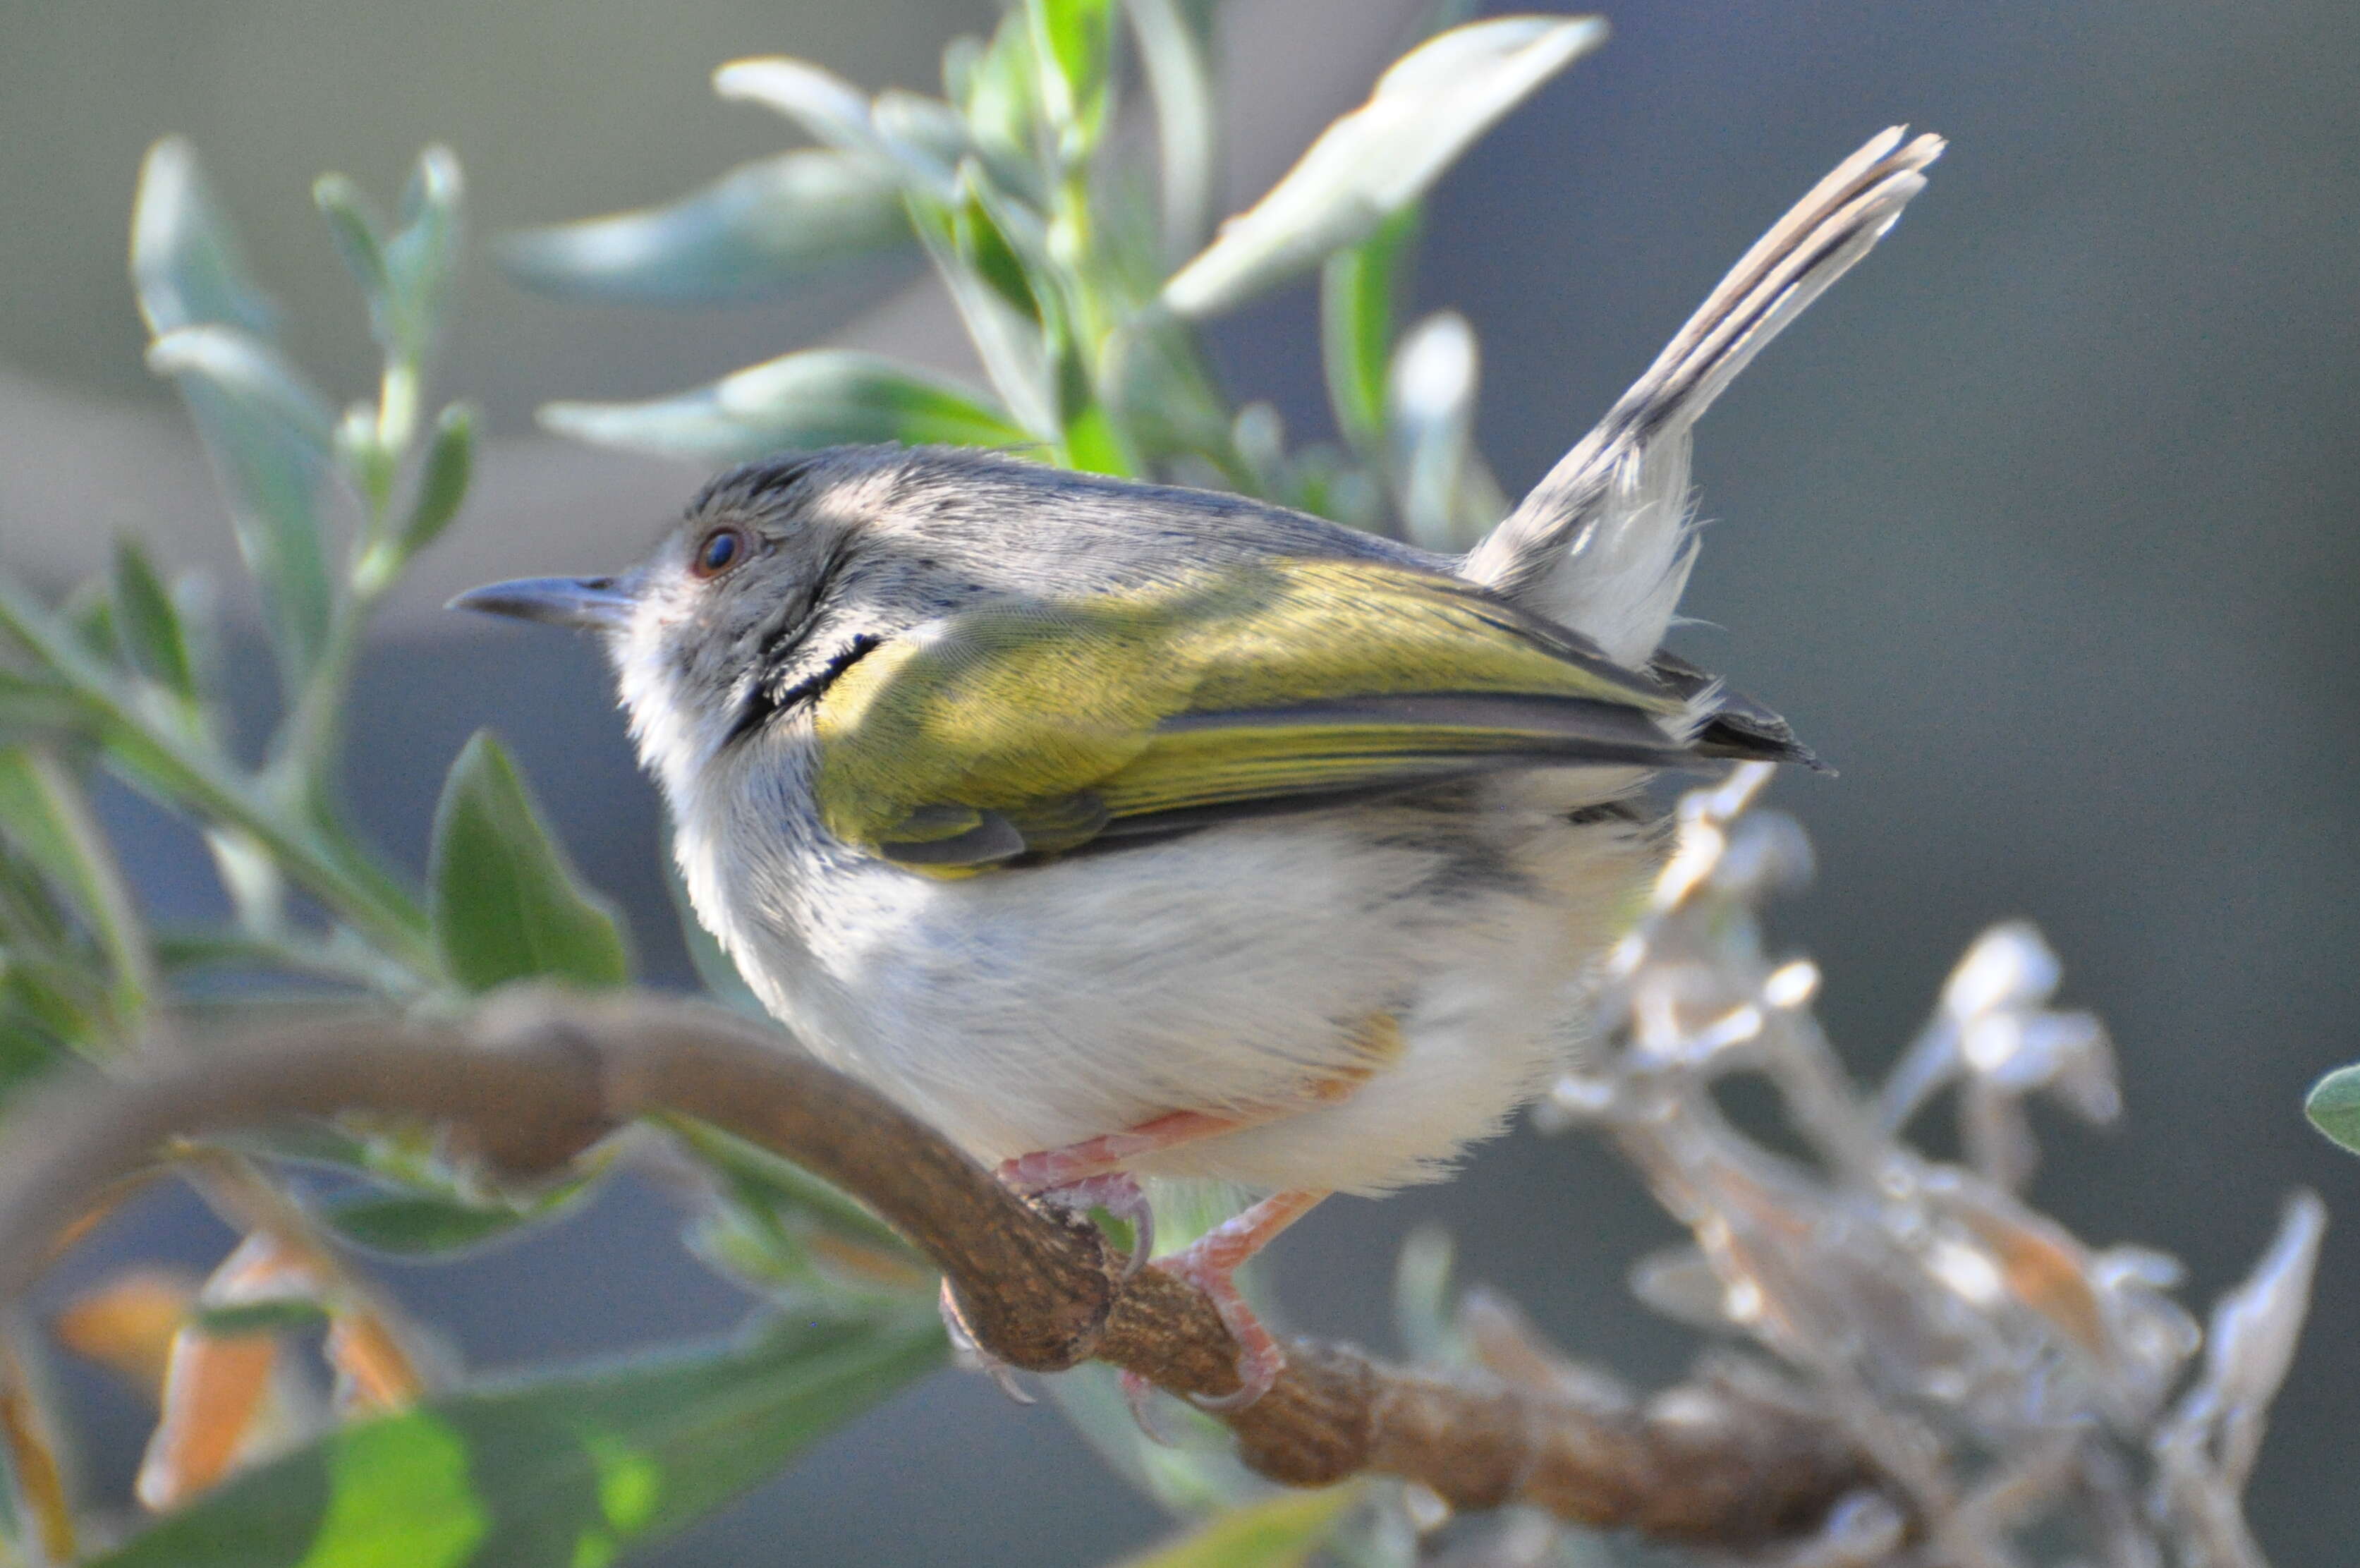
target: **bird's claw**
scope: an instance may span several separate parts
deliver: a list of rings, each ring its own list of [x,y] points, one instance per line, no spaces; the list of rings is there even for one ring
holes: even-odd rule
[[[1071,1213],[1087,1216],[1091,1210],[1102,1210],[1131,1227],[1133,1243],[1120,1274],[1125,1282],[1136,1276],[1153,1255],[1154,1227],[1152,1207],[1136,1180],[1125,1173],[1114,1170],[1028,1190],[1019,1185],[1017,1190],[1045,1204]],[[1013,1161],[1001,1168],[1002,1179],[1014,1184]]]
[[[1175,1448],[1179,1445],[1155,1422],[1151,1403],[1156,1387],[1143,1374],[1125,1368],[1120,1376],[1120,1387],[1126,1404],[1140,1431],[1150,1441],[1162,1447]]]
[[[1036,1405],[1038,1399],[1020,1384],[1015,1367],[983,1347],[966,1320],[948,1278],[944,1279],[940,1288],[939,1309],[956,1363],[967,1369],[984,1372],[1006,1396],[1020,1406]]]
[[[1235,1264],[1223,1259],[1217,1232],[1176,1254],[1156,1260],[1155,1266],[1198,1288],[1211,1301],[1240,1349],[1236,1368],[1240,1387],[1229,1394],[1215,1397],[1192,1393],[1185,1396],[1200,1409],[1215,1414],[1231,1413],[1252,1405],[1270,1390],[1285,1364],[1284,1352],[1249,1304],[1234,1281]]]

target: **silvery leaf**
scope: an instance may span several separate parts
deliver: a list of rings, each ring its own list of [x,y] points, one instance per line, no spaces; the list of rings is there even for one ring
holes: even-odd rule
[[[1185,317],[1218,313],[1371,232],[1385,217],[1418,199],[1459,154],[1509,110],[1565,66],[1604,41],[1607,27],[1599,19],[1513,16],[1471,24],[1444,32],[1405,55],[1382,76],[1367,104],[1332,124],[1259,203],[1226,223],[1215,242],[1166,282],[1164,302]]]
[[[1164,237],[1175,264],[1201,245],[1208,220],[1218,157],[1218,124],[1211,76],[1211,7],[1181,0],[1129,0],[1128,12],[1154,110],[1161,178],[1159,184]]]
[[[978,394],[925,371],[861,352],[823,349],[794,353],[744,369],[705,388],[639,403],[553,402],[540,412],[546,428],[596,444],[725,464],[789,448],[814,448],[847,443],[894,442],[997,445],[1025,443],[1030,437]]]
[[[754,301],[774,297],[855,259],[908,243],[911,236],[898,184],[869,160],[829,150],[802,149],[746,164],[671,204],[513,233],[498,245],[499,260],[512,277],[533,289],[571,296],[670,303]]]
[[[149,368],[176,379],[202,435],[229,509],[243,555],[262,593],[274,647],[290,677],[309,669],[325,636],[331,599],[317,511],[318,487],[328,466],[333,421],[325,402],[267,343],[227,325],[192,325],[165,334],[149,345]]]
[[[894,166],[894,156],[877,133],[868,99],[852,84],[821,67],[785,56],[738,60],[718,68],[713,79],[716,93],[724,99],[757,102],[795,121],[815,139],[831,148],[871,159],[883,169]]]
[[[151,332],[159,334],[193,324],[225,323],[265,336],[272,331],[277,311],[247,273],[237,240],[217,205],[190,142],[173,136],[156,142],[146,155],[135,200],[130,264],[139,307]]]

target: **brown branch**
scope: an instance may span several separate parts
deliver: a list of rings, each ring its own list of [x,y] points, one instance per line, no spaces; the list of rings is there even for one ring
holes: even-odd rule
[[[1174,1393],[1223,1394],[1235,1388],[1234,1345],[1209,1302],[1191,1286],[1153,1268],[1128,1280],[1095,1230],[1021,1201],[936,1133],[869,1090],[744,1024],[705,1007],[640,996],[595,1001],[534,994],[497,1003],[471,1032],[387,1022],[324,1024],[183,1058],[146,1078],[52,1097],[14,1119],[0,1140],[0,1300],[21,1299],[58,1236],[102,1187],[150,1162],[167,1142],[355,1109],[450,1124],[493,1168],[518,1176],[549,1175],[616,1125],[657,1110],[690,1113],[777,1152],[861,1198],[945,1270],[981,1346],[1017,1367],[1049,1372],[1095,1357],[1140,1373]],[[1632,1528],[1659,1537],[1735,1546],[1807,1530],[1870,1473],[1826,1418],[1729,1381],[1692,1383],[1643,1405],[1584,1398],[1564,1379],[1405,1372],[1338,1347],[1296,1341],[1271,1393],[1229,1420],[1249,1464],[1280,1482],[1317,1486],[1367,1470],[1416,1480],[1460,1508],[1528,1503],[1590,1526]]]

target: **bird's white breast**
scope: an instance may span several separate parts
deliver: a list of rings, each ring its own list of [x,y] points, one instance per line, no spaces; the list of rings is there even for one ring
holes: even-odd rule
[[[1499,1123],[1547,1076],[1569,992],[1606,942],[1650,851],[1630,822],[1566,823],[1564,799],[1620,783],[1558,773],[1494,786],[1461,809],[1358,807],[1225,826],[1167,841],[951,881],[928,877],[838,846],[811,822],[800,750],[790,741],[719,762],[694,799],[675,799],[680,862],[697,909],[770,1009],[825,1059],[878,1086],[987,1161],[1065,1145],[1180,1110],[1256,1112],[1299,1107],[1301,1113],[1137,1162],[1139,1174],[1219,1178],[1251,1186],[1374,1190],[1413,1179]],[[1381,1015],[1398,1024],[1404,1049],[1340,1101],[1322,1103],[1321,1088],[1366,1065],[1368,1028]]]

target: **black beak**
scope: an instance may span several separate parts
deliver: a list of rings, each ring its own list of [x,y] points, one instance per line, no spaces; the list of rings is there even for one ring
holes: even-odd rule
[[[627,622],[634,605],[633,597],[609,577],[574,578],[548,577],[514,580],[470,589],[449,601],[445,608],[474,610],[560,626],[595,630],[617,630]]]

